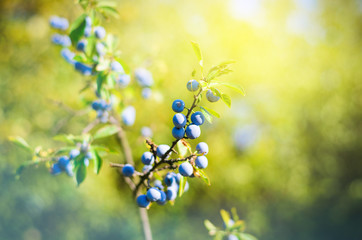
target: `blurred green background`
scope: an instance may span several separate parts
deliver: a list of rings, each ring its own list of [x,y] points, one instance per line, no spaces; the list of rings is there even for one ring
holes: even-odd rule
[[[198,0],[169,0],[137,1],[125,0],[118,3],[120,18],[104,22],[107,31],[118,35],[122,58],[132,68],[144,66],[151,70],[156,81],[153,100],[138,100],[131,103],[137,108],[136,126],[128,130],[136,160],[146,149],[138,137],[141,126],[152,126],[157,143],[171,143],[172,112],[170,106],[174,99],[181,98],[189,102],[191,95],[184,87],[197,63],[189,41],[193,40],[200,43],[207,68],[228,59],[236,60],[233,73],[224,77],[224,81],[237,82],[247,90],[246,98],[232,93],[232,108],[228,109],[223,103],[206,104],[223,115],[212,125],[203,126],[201,139],[207,142],[210,148],[208,174],[213,185],[209,188],[199,179],[190,179],[190,190],[172,206],[152,207],[149,212],[154,239],[210,239],[202,221],[208,219],[221,226],[220,210],[236,207],[241,218],[246,221],[247,231],[262,239],[296,240],[315,239],[362,239],[362,97],[361,93],[362,61],[362,1],[342,0]],[[15,168],[30,157],[26,153],[7,142],[7,136],[21,136],[34,146],[54,147],[60,144],[51,140],[56,133],[78,133],[95,116],[90,114],[72,118],[62,127],[59,122],[70,114],[52,101],[60,101],[75,109],[83,109],[85,95],[78,95],[85,79],[61,58],[59,48],[51,45],[48,18],[52,15],[59,15],[74,20],[82,10],[71,1],[23,0],[1,0],[0,5],[0,202],[0,239],[78,239],[142,239],[142,233],[137,209],[122,179],[105,164],[99,176],[91,173],[78,189],[73,180],[64,175],[52,177],[45,167],[26,169],[19,180],[14,179]],[[121,156],[112,156],[111,161],[122,161]]]

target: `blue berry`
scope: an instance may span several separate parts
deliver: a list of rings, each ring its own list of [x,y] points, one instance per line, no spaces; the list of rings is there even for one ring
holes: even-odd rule
[[[92,25],[92,21],[90,17],[88,15],[85,19],[86,25],[87,27],[91,27]]]
[[[88,158],[84,158],[84,164],[87,168],[89,165],[89,159]]]
[[[177,196],[177,192],[175,188],[168,188],[166,192],[166,196],[167,200],[171,201],[175,200]]]
[[[90,152],[88,152],[85,154],[85,158],[92,159],[93,159],[93,154]]]
[[[64,47],[69,47],[71,45],[71,41],[69,37],[69,36],[66,35],[54,34],[52,36],[52,42],[57,45],[60,45]]]
[[[101,39],[103,39],[105,37],[106,33],[105,29],[101,26],[98,26],[94,28],[94,31],[96,38]]]
[[[171,173],[167,173],[164,179],[164,183],[168,186],[171,186],[174,182],[175,184],[176,179],[175,181],[175,175]]]
[[[193,173],[193,169],[192,165],[188,162],[182,162],[184,163],[180,164],[179,169],[179,173],[183,176],[188,177],[192,175]]]
[[[58,163],[61,169],[65,170],[66,167],[70,162],[69,158],[66,156],[61,156],[60,158],[59,156]]]
[[[182,100],[178,99],[174,101],[172,105],[172,107],[173,111],[179,113],[183,111],[185,107],[185,103]]]
[[[217,102],[220,98],[220,97],[213,94],[213,92],[209,89],[206,93],[206,97],[209,102]]]
[[[118,84],[121,88],[125,88],[130,82],[131,78],[130,79],[130,75],[126,74],[119,74],[117,78],[116,79],[116,80]]]
[[[199,137],[201,133],[200,127],[194,124],[190,124],[186,129],[186,133],[187,137],[191,139],[195,139]]]
[[[204,115],[199,111],[196,112],[191,115],[191,120],[193,124],[198,125],[202,125],[204,123],[205,119]]]
[[[86,65],[80,62],[76,62],[75,65],[75,69],[84,75],[88,76],[92,74],[92,67]]]
[[[103,44],[99,42],[96,44],[96,51],[99,56],[101,56],[105,55],[105,48],[104,44]]]
[[[176,183],[179,184],[180,184],[180,180],[182,176],[180,173],[177,173],[175,179],[176,179]]]
[[[151,97],[152,93],[152,92],[151,88],[143,88],[141,94],[144,99],[149,99]]]
[[[157,156],[161,158],[162,157],[163,157],[170,148],[168,145],[162,144],[163,145],[159,145],[157,148]]]
[[[65,167],[65,171],[68,176],[72,177],[73,175],[73,167],[71,163],[70,163]]]
[[[148,190],[146,195],[148,200],[152,202],[153,202],[157,201],[161,199],[161,195],[160,190],[156,189],[158,188],[153,187]]]
[[[197,91],[199,88],[199,83],[195,80],[191,80],[187,82],[187,89],[192,92]]]
[[[102,107],[102,105],[100,101],[99,100],[95,100],[94,102],[93,100],[91,107],[92,105],[92,108],[96,111],[101,109]]]
[[[236,236],[232,234],[228,234],[230,235],[226,235],[223,239],[224,240],[238,240],[240,239]]]
[[[161,181],[159,180],[155,180],[154,182],[154,186],[161,190],[165,187],[163,186]]]
[[[149,172],[152,168],[154,166],[150,165],[146,165],[142,168],[142,172],[145,173]]]
[[[57,175],[61,173],[62,171],[62,170],[58,163],[54,163],[51,168],[50,171],[52,175]]]
[[[50,19],[50,24],[53,28],[63,30],[63,31],[67,29],[69,27],[69,23],[67,19],[56,16],[52,16]]]
[[[77,149],[72,149],[69,154],[69,158],[72,159],[76,158],[80,153],[81,152]]]
[[[133,166],[129,164],[125,164],[123,168],[122,167],[122,172],[124,176],[129,177],[130,177],[134,174],[135,170]]]
[[[139,207],[144,208],[148,207],[150,203],[151,202],[147,199],[146,195],[139,195],[136,200]]]
[[[172,130],[172,134],[174,138],[178,139],[182,139],[184,136],[185,132],[184,128],[178,128],[174,127]]]
[[[164,191],[160,191],[161,195],[160,201],[159,199],[157,202],[157,204],[162,205],[164,205],[166,203],[167,199],[167,197]]]
[[[196,149],[199,154],[207,155],[209,151],[209,147],[208,147],[207,143],[203,142],[201,142],[197,144]]]
[[[122,66],[119,62],[114,60],[115,61],[112,61],[110,65],[111,67],[111,69],[112,71],[124,73],[124,70]]]
[[[181,113],[176,113],[173,118],[173,122],[175,127],[178,128],[183,128],[186,124],[187,121],[185,115]]]
[[[142,163],[146,165],[152,165],[154,161],[154,157],[152,153],[150,152],[144,152],[141,158]]]
[[[76,61],[72,59],[75,57],[75,53],[74,53],[67,48],[63,48],[61,51],[61,56],[69,63],[73,65],[77,62]]]
[[[132,106],[127,106],[122,112],[121,117],[122,115],[122,120],[124,124],[124,125],[128,126],[132,126],[134,124],[136,115],[136,111],[134,107]]]
[[[153,133],[151,128],[147,127],[142,127],[141,130],[141,135],[144,137],[152,137]]]
[[[81,40],[77,43],[76,49],[79,51],[83,51],[84,53],[87,44],[87,40],[85,39],[83,39]]]
[[[207,167],[208,163],[208,159],[204,156],[198,156],[195,161],[195,164],[198,168],[203,169]]]
[[[143,68],[138,68],[134,70],[135,77],[137,81],[141,87],[150,87],[152,86],[154,81],[153,80],[152,73],[147,70]]]
[[[92,27],[90,26],[86,26],[84,30],[84,35],[85,37],[89,37],[90,36],[92,31]]]

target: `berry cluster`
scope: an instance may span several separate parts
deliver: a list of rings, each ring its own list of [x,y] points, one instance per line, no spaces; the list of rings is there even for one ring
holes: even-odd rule
[[[73,149],[69,152],[69,156],[62,156],[58,158],[57,159],[55,163],[51,166],[50,171],[52,175],[57,175],[61,173],[61,172],[65,172],[70,177],[74,175],[73,172],[74,166],[73,161],[83,161],[84,165],[87,167],[89,164],[89,159],[90,161],[93,157],[92,153],[89,150],[89,145],[90,144],[85,141],[81,144],[80,144],[79,148]]]
[[[108,112],[112,107],[112,103],[107,103],[107,101],[103,99],[99,99],[92,102],[92,107],[97,113],[97,118],[101,121],[99,122],[104,123],[108,122],[109,112]]]

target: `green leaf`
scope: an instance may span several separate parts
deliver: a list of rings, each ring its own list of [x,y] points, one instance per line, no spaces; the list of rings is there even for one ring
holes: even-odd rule
[[[234,63],[236,61],[227,61],[213,67],[210,69],[206,78],[206,81],[210,82],[212,80],[219,76],[227,74],[233,71],[230,68],[230,64]]]
[[[101,168],[103,162],[97,151],[93,148],[92,149],[93,155],[96,157],[92,160],[94,160],[94,170],[96,174],[99,174],[99,172]]]
[[[21,147],[26,150],[32,153],[33,151],[33,150],[26,141],[22,138],[18,136],[15,137],[11,136],[7,139],[15,144],[20,147]]]
[[[236,221],[231,227],[230,225],[230,231],[236,230],[239,231],[243,231],[245,227],[245,225],[244,221],[240,220]]]
[[[94,134],[93,138],[96,139],[107,137],[113,135],[119,131],[119,127],[112,125],[108,126],[106,126],[100,129]]]
[[[257,240],[257,238],[249,234],[245,233],[239,233],[239,237],[240,235],[241,240]]]
[[[70,28],[70,34],[69,36],[71,40],[74,47],[83,36],[84,34],[84,30],[86,26],[86,23],[85,18],[88,16],[85,14],[83,14],[75,20],[72,24]]]
[[[86,170],[87,170],[85,165],[84,162],[85,161],[82,161],[77,168],[76,173],[76,179],[78,187],[85,179],[86,177]]]
[[[208,177],[204,171],[200,169],[198,169],[198,173],[199,172],[201,177],[204,181],[206,184],[210,186],[211,184],[211,183]]]
[[[185,157],[188,151],[187,147],[182,143],[182,139],[181,141],[178,141],[177,144],[178,152],[180,157]]]
[[[100,93],[102,88],[103,83],[106,78],[107,74],[103,73],[105,72],[100,72],[97,77],[97,92]]]
[[[235,207],[234,207],[230,209],[232,210],[231,211],[232,217],[234,221],[238,221],[239,219],[239,215],[238,217],[237,211]]]
[[[103,7],[108,6],[106,7],[111,7],[115,8],[117,5],[118,4],[114,1],[108,1],[105,0],[97,2],[96,6],[99,7]]]
[[[64,142],[68,144],[74,144],[74,136],[72,135],[60,134],[62,135],[57,135],[53,137],[54,140]]]
[[[191,41],[192,46],[198,60],[199,60],[199,64],[202,68],[203,66],[203,59],[202,54],[200,49],[200,45],[198,43]]]
[[[78,0],[78,2],[84,10],[86,9],[89,3],[89,0]]]
[[[215,225],[214,227],[214,223],[213,225],[209,220],[205,220],[204,223],[205,226],[208,231],[216,231],[217,229]]]
[[[210,123],[212,123],[212,117],[211,113],[208,112],[204,107],[200,107],[200,109],[204,116],[206,120]]]
[[[71,147],[64,147],[57,150],[54,154],[55,155],[62,155],[67,154],[76,147],[73,146]]]
[[[185,177],[181,176],[180,180],[179,189],[179,194],[178,194],[180,198],[182,195],[183,195],[185,186],[186,186],[186,181],[187,181]]]
[[[105,17],[112,16],[116,18],[120,17],[118,12],[114,7],[108,6],[100,6],[102,7],[97,7],[97,10],[102,13]]]
[[[96,44],[97,42],[95,37],[94,35],[87,38],[87,43],[85,51],[87,55],[90,59],[88,60],[91,60],[93,62],[92,56],[93,56],[96,50]]]
[[[199,108],[204,108],[204,110],[208,112],[210,114],[218,118],[220,118],[220,114],[213,110],[207,107],[203,106]]]
[[[245,91],[240,85],[232,83],[222,82],[213,82],[209,84],[211,85],[209,86],[217,86],[219,85],[227,87],[234,90],[235,91],[243,95],[244,97],[245,95]]]
[[[220,213],[222,218],[225,225],[226,226],[228,226],[230,221],[230,216],[228,212],[223,209],[219,211],[221,212]]]
[[[231,106],[231,97],[228,95],[223,93],[221,96],[222,101],[230,108]]]

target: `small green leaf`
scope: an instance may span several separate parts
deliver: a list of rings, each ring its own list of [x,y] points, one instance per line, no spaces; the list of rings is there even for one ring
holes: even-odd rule
[[[107,76],[108,75],[103,72],[100,72],[97,77],[97,92],[100,93],[102,88],[103,83]]]
[[[84,163],[84,161],[82,161],[77,168],[76,173],[76,179],[78,187],[85,179],[86,177],[86,171],[87,171],[86,167]]]
[[[203,59],[202,54],[200,49],[200,45],[198,43],[191,41],[192,46],[198,60],[199,60],[199,64],[202,68],[203,66]]]
[[[86,26],[86,23],[85,18],[88,16],[85,14],[83,14],[75,20],[72,24],[70,28],[70,34],[69,36],[71,40],[74,47],[83,36],[84,34],[84,30]]]
[[[62,135],[57,135],[53,137],[54,140],[64,142],[68,144],[74,144],[74,136],[72,135],[60,134]]]
[[[179,189],[179,194],[178,194],[180,198],[182,195],[183,195],[185,186],[186,186],[186,181],[187,181],[185,177],[181,176],[180,180]]]
[[[33,152],[33,150],[29,145],[23,138],[17,136],[15,137],[11,136],[7,139],[12,142],[18,146],[19,146],[30,152]]]
[[[87,58],[83,55],[77,55],[72,59],[75,61],[85,63],[87,62]]]
[[[237,211],[235,207],[234,207],[230,209],[232,210],[231,211],[232,217],[234,221],[238,221],[239,219],[239,215],[238,217]]]
[[[215,225],[214,227],[214,223],[213,225],[209,220],[205,220],[204,223],[205,226],[208,231],[216,231],[217,229]]]
[[[228,212],[222,209],[221,211],[220,209],[220,213],[222,218],[225,225],[226,226],[228,226],[230,221],[230,216]]]
[[[105,0],[97,2],[96,6],[99,7],[103,7],[108,6],[106,7],[111,7],[115,8],[117,5],[118,4],[114,1],[108,1]]]
[[[201,177],[204,181],[206,184],[210,186],[211,184],[211,183],[208,177],[204,171],[200,169],[198,169],[198,173],[199,172]]]
[[[230,64],[234,63],[234,61],[228,61],[226,62],[225,62],[213,67],[210,69],[206,78],[206,81],[209,82],[217,77],[223,75],[227,74],[233,71],[230,68]]]
[[[113,135],[119,131],[119,127],[112,125],[108,126],[106,126],[100,129],[94,134],[93,138],[96,139],[107,137]]]
[[[192,77],[194,78],[196,74],[196,69],[194,69],[191,74]]]
[[[75,148],[74,146],[70,147],[64,147],[57,150],[54,154],[55,155],[61,155],[68,154],[71,150]]]
[[[206,120],[210,123],[212,123],[212,116],[204,107],[200,107],[200,109],[204,116]]]
[[[89,0],[78,0],[78,2],[84,10],[86,9],[89,3]]]
[[[182,139],[181,141],[178,141],[177,144],[178,152],[180,157],[185,157],[188,151],[187,147],[182,143]]]
[[[221,96],[222,101],[229,107],[231,107],[231,97],[228,95],[223,93]]]
[[[97,10],[102,13],[105,17],[112,16],[116,18],[120,17],[118,12],[114,7],[106,6],[100,6],[102,7],[97,7]]]
[[[218,118],[220,118],[220,114],[213,110],[207,107],[203,106],[199,108],[204,108],[204,110],[205,110],[210,114]]]
[[[94,35],[87,38],[87,43],[85,51],[87,55],[90,59],[88,60],[91,60],[93,62],[92,56],[93,56],[96,50],[96,44],[97,42],[95,37]]]
[[[224,82],[214,82],[210,83],[210,86],[217,86],[219,85],[227,87],[235,91],[236,91],[244,96],[245,96],[245,91],[242,87],[237,84]]]
[[[93,160],[94,160],[94,170],[96,174],[99,174],[99,172],[101,168],[103,162],[97,151],[93,148],[92,149],[93,155],[95,156]]]
[[[245,227],[245,225],[244,221],[240,220],[236,221],[232,226],[228,226],[230,227],[230,231],[235,230],[239,231],[243,231]]]

